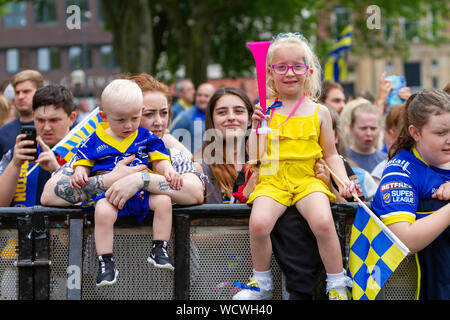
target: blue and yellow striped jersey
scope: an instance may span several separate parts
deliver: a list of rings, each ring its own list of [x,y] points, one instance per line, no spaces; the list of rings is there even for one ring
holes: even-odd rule
[[[132,134],[120,142],[108,134],[105,130],[109,127],[108,123],[100,123],[95,132],[88,137],[81,145],[78,149],[73,167],[81,165],[91,167],[91,174],[93,175],[112,170],[119,161],[133,154],[137,156],[129,166],[134,166],[142,164],[146,164],[151,169],[151,162],[159,160],[170,160],[168,152],[161,139],[146,129],[140,127]]]
[[[392,159],[388,163],[373,201],[372,206],[375,212],[386,225],[393,224],[397,222],[407,222],[412,223],[433,213],[448,203],[450,201],[442,201],[432,196],[442,184],[450,181],[450,170],[447,170],[431,167],[421,158],[416,149],[408,151],[401,151]],[[418,264],[418,282],[416,298],[421,299],[446,300],[450,299],[450,230],[448,226],[433,242],[416,254],[416,260]]]

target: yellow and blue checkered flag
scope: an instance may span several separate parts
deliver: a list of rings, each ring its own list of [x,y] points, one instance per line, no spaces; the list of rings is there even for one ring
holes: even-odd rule
[[[79,145],[85,139],[96,130],[98,123],[102,121],[102,120],[99,114],[100,108],[98,107],[93,110],[79,123],[56,145],[51,150],[60,155],[68,162],[69,162],[76,153]],[[38,166],[37,162],[27,173],[26,176],[30,175]]]
[[[351,233],[349,259],[347,274],[353,281],[353,286],[349,289],[352,299],[357,300],[374,300],[384,284],[402,261],[408,255],[409,250],[365,204],[358,199],[359,205],[353,225]]]
[[[68,163],[76,153],[80,144],[84,140],[96,130],[98,123],[103,122],[99,114],[99,106],[93,110],[64,137],[52,150],[57,153],[63,157]]]
[[[331,50],[326,59],[324,67],[324,80],[338,82],[346,77],[347,71],[347,57],[352,41],[352,33],[353,29],[352,25],[348,25],[348,26],[344,28],[337,40],[334,44]]]
[[[0,258],[4,260],[16,260],[18,257],[18,240],[14,237],[9,237],[7,243],[3,249],[2,249],[0,254]]]

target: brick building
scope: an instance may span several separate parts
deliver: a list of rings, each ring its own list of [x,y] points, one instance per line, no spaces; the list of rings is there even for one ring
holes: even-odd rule
[[[116,65],[111,44],[112,40],[112,35],[104,30],[101,1],[97,0],[46,0],[48,1],[32,2],[23,1],[8,4],[5,9],[6,13],[0,21],[0,81],[10,80],[15,73],[24,69],[36,69],[42,73],[47,83],[58,83],[69,87],[78,95],[87,93],[98,96],[106,84],[120,73],[120,69]],[[80,9],[80,25],[72,29],[68,27],[68,19],[73,17],[74,12],[66,12],[68,7],[73,4],[77,5]],[[76,83],[81,83],[77,90]]]

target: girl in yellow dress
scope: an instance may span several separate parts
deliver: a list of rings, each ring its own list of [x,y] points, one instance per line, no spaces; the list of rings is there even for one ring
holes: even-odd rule
[[[273,132],[267,135],[259,135],[259,154],[261,161],[259,172],[259,183],[249,197],[248,203],[253,204],[249,224],[251,253],[253,265],[253,278],[249,286],[258,286],[259,290],[245,289],[237,293],[232,299],[239,300],[271,299],[273,286],[270,266],[272,250],[270,234],[277,220],[289,206],[295,205],[307,221],[317,240],[320,255],[327,273],[327,291],[330,299],[347,299],[346,286],[351,284],[344,271],[341,250],[330,207],[330,201],[335,201],[335,197],[324,182],[315,176],[314,167],[317,160],[323,158],[329,167],[346,185],[338,187],[342,197],[351,197],[355,185],[348,179],[344,165],[336,150],[331,117],[327,107],[315,103],[320,94],[320,65],[317,58],[302,35],[298,33],[278,34],[271,45],[267,57],[267,85],[269,101],[271,106],[267,115],[263,115],[261,107],[257,106],[252,117],[252,129],[257,129],[261,120],[265,118]],[[249,138],[250,159],[255,159],[258,140],[257,133],[253,130]]]

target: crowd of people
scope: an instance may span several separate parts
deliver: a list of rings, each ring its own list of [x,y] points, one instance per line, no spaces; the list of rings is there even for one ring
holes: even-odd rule
[[[351,280],[347,277],[329,203],[352,201],[355,194],[362,200],[371,201],[376,214],[419,258],[422,277],[421,299],[450,299],[450,138],[450,90],[428,89],[412,94],[408,87],[401,91],[402,105],[391,106],[386,103],[391,87],[383,72],[377,93],[346,98],[341,84],[321,80],[321,67],[315,54],[302,34],[279,34],[272,40],[267,59],[268,108],[265,114],[259,104],[252,103],[246,92],[233,87],[217,88],[208,83],[199,84],[197,90],[188,78],[175,83],[176,100],[172,103],[168,86],[148,74],[129,75],[108,84],[101,97],[101,122],[94,133],[81,144],[76,155],[68,163],[51,149],[68,134],[77,116],[72,93],[61,85],[46,85],[40,72],[30,70],[21,71],[12,78],[13,97],[5,98],[0,94],[0,185],[5,186],[0,196],[0,206],[68,206],[91,203],[95,206],[95,241],[99,264],[96,286],[114,285],[118,277],[113,251],[113,228],[117,218],[130,215],[140,220],[153,210],[153,244],[147,261],[157,268],[173,270],[175,266],[168,252],[172,222],[172,205],[221,204],[248,203],[251,207],[249,230],[253,275],[248,287],[237,293],[232,299],[271,299],[273,288],[270,260],[273,253],[285,277],[290,299],[312,299],[317,276],[323,266],[326,272],[327,293],[330,300],[347,300],[346,287],[351,286]],[[35,149],[20,128],[35,125],[38,145]],[[264,118],[273,132],[261,135],[257,129]],[[40,168],[30,172],[35,163]],[[32,154],[37,151],[37,160]]]

